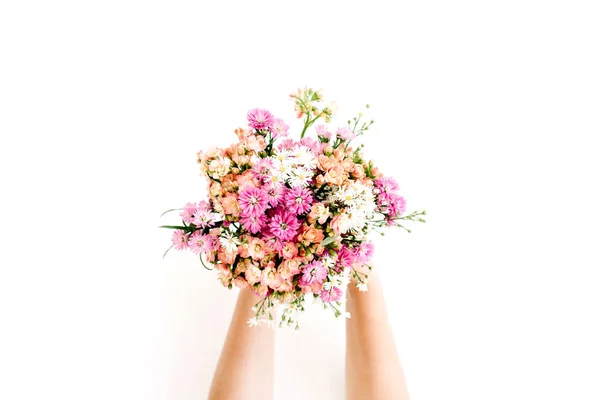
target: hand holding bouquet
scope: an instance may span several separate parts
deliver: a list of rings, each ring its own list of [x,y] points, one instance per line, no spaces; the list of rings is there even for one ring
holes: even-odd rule
[[[336,111],[334,102],[319,109],[322,93],[311,89],[301,89],[290,95],[295,104],[296,116],[305,120],[299,141],[289,138],[288,125],[264,109],[252,109],[247,113],[248,127],[235,129],[238,141],[227,148],[198,152],[197,159],[202,174],[208,178],[208,200],[187,204],[181,211],[182,225],[162,227],[173,229],[172,247],[197,253],[203,265],[212,264],[223,286],[249,287],[263,299],[254,307],[256,314],[248,323],[298,327],[297,313],[303,310],[307,297],[317,298],[334,311],[336,317],[341,315],[343,290],[352,276],[359,289],[366,290],[368,277],[365,271],[373,252],[373,244],[366,238],[370,232],[392,226],[404,227],[403,221],[423,221],[425,211],[406,213],[406,201],[398,193],[398,186],[394,179],[382,175],[372,162],[364,160],[360,146],[352,149],[351,142],[366,132],[374,121],[362,122],[362,114],[341,127],[333,128],[327,126]],[[315,126],[316,139],[305,137],[308,129],[320,119],[325,123]]]

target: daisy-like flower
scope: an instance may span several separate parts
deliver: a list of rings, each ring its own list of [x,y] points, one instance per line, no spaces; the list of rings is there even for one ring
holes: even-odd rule
[[[342,297],[342,293],[341,289],[335,286],[333,286],[327,290],[324,290],[320,293],[320,297],[323,302],[328,303],[336,301],[339,301]]]
[[[271,170],[273,169],[273,165],[272,161],[268,158],[260,158],[255,161],[252,167],[252,171],[254,176],[258,179],[264,182],[268,181],[271,174]]]
[[[241,243],[237,237],[235,237],[233,233],[229,231],[226,231],[220,235],[219,241],[221,245],[227,252],[231,253],[235,253],[237,250],[237,248]]]
[[[280,184],[276,183],[272,183],[266,187],[265,191],[267,195],[269,204],[273,207],[276,207],[282,200],[284,196],[284,187]]]
[[[289,179],[289,184],[293,187],[304,187],[308,186],[310,181],[314,175],[313,171],[305,167],[300,167],[292,169],[291,175]]]
[[[196,204],[194,203],[187,203],[183,208],[183,209],[180,213],[180,215],[183,221],[187,224],[192,224],[193,222],[194,215],[195,215],[198,208]]]
[[[374,246],[372,242],[362,242],[358,247],[354,248],[354,254],[357,262],[361,264],[365,264],[367,262],[372,258],[373,254]]]
[[[266,214],[262,214],[258,216],[249,215],[241,218],[240,221],[246,230],[254,234],[258,233],[265,225],[267,218]]]
[[[290,213],[286,211],[282,211],[275,214],[271,219],[269,223],[269,227],[272,234],[283,242],[290,241],[297,233],[298,228],[300,227],[301,223],[296,217],[295,215]]]
[[[197,209],[193,219],[192,218],[192,223],[197,226],[201,228],[207,227],[207,226],[211,225],[214,221],[214,212],[213,214],[210,210],[204,209]]]
[[[316,282],[319,284],[323,283],[327,275],[327,268],[319,261],[313,261],[304,267],[299,283],[303,286],[307,286],[311,285]]]
[[[294,214],[299,215],[309,211],[313,202],[313,197],[310,190],[302,187],[295,187],[288,190],[285,196],[285,204],[287,209]]]
[[[272,135],[274,139],[279,137],[283,137],[288,136],[288,133],[289,127],[282,119],[276,118],[271,128]]]
[[[265,192],[261,189],[252,187],[247,187],[239,193],[238,202],[242,210],[242,217],[255,216],[257,217],[264,213],[268,207],[268,197]]]
[[[174,230],[172,236],[172,242],[174,247],[178,250],[182,250],[187,249],[189,245],[188,242],[189,237],[189,233],[186,233],[182,230]]]
[[[336,134],[340,139],[344,140],[348,140],[354,138],[355,135],[353,131],[347,127],[341,127],[337,129]]]
[[[188,243],[191,251],[196,254],[200,254],[208,251],[211,247],[210,242],[212,241],[210,235],[204,235],[199,231],[194,231],[190,237]]]
[[[352,268],[355,263],[356,263],[357,259],[355,252],[347,247],[346,245],[343,245],[341,249],[337,253],[338,258],[337,261],[339,265],[345,268]]]
[[[274,117],[268,110],[256,108],[251,110],[247,114],[248,124],[251,128],[259,130],[270,128],[273,126],[274,121]]]
[[[331,132],[328,131],[326,125],[322,124],[316,127],[316,130],[318,137],[322,138],[328,141],[330,140],[332,135]]]

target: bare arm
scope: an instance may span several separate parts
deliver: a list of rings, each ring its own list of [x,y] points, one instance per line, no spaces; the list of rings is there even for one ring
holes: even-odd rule
[[[273,399],[274,330],[267,327],[249,327],[247,321],[255,314],[250,308],[260,299],[248,289],[241,289],[229,329],[221,354],[213,379],[209,396],[209,400],[266,399]]]
[[[351,312],[351,318],[346,320],[346,387],[347,399],[352,400],[364,399],[377,400],[408,400],[409,396],[390,325],[385,310],[385,306],[380,279],[374,271],[370,273],[367,292],[360,292],[352,282],[348,287],[347,311]]]

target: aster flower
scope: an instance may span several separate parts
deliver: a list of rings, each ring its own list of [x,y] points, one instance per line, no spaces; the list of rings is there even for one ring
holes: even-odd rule
[[[264,214],[257,216],[250,215],[241,218],[240,221],[246,230],[254,234],[258,233],[265,225],[268,217]]]
[[[326,125],[322,124],[320,125],[318,125],[315,129],[317,134],[319,138],[322,138],[328,141],[330,140],[332,135],[331,132],[328,131]]]
[[[197,209],[192,221],[193,224],[201,228],[207,227],[207,226],[211,225],[214,221],[214,214],[208,210],[203,208],[201,209]]]
[[[212,240],[210,235],[203,235],[201,231],[195,231],[190,235],[188,244],[191,251],[196,254],[200,254],[208,251],[212,247],[211,244]]]
[[[348,140],[354,138],[355,135],[353,131],[347,127],[341,127],[337,129],[336,134],[340,139],[344,140]]]
[[[372,258],[374,247],[372,242],[364,242],[357,246],[354,250],[354,254],[357,262],[361,264],[365,264],[367,262]]]
[[[238,202],[242,210],[242,217],[253,216],[259,216],[264,213],[268,206],[268,197],[263,189],[255,188],[249,186],[242,190],[238,198]]]
[[[186,233],[182,230],[177,229],[179,230],[174,230],[172,236],[172,243],[176,250],[182,250],[187,249],[189,245],[188,246],[189,233]]]
[[[180,213],[180,215],[183,221],[187,224],[190,224],[194,222],[192,222],[197,209],[197,205],[194,203],[187,203],[183,208],[183,209]]]
[[[282,119],[276,118],[273,123],[271,130],[273,138],[284,137],[288,136],[288,133],[289,127]]]
[[[313,171],[307,168],[303,167],[299,167],[292,170],[289,178],[289,182],[290,186],[295,187],[299,186],[304,187],[308,186],[310,182],[314,175]]]
[[[258,179],[264,182],[268,181],[271,174],[271,170],[273,169],[273,165],[272,161],[268,158],[260,158],[256,157],[258,158],[254,163],[252,167],[252,171],[254,176]]]
[[[336,286],[332,286],[326,290],[321,291],[320,296],[321,300],[326,303],[334,302],[339,301],[342,297],[342,290]]]
[[[301,224],[301,222],[297,219],[295,215],[285,211],[274,214],[269,223],[270,232],[279,239],[284,242],[289,241],[297,234],[297,231]]]
[[[284,189],[283,185],[276,183],[272,183],[265,188],[265,192],[267,195],[269,204],[273,207],[276,207],[283,200],[284,194]]]
[[[341,249],[337,252],[338,259],[337,261],[339,265],[345,268],[352,268],[353,266],[356,262],[356,256],[355,252],[350,249],[345,245],[343,245]]]
[[[268,110],[256,108],[251,110],[247,114],[248,124],[251,128],[259,130],[270,128],[273,126],[274,121],[274,117]]]
[[[310,190],[302,187],[295,187],[290,189],[289,189],[285,195],[285,204],[288,210],[294,214],[299,215],[309,211],[313,202],[313,197]]]
[[[399,187],[397,182],[393,178],[389,177],[381,177],[383,178],[376,179],[374,182],[375,186],[380,192],[381,193],[391,193],[399,190]]]
[[[313,261],[304,267],[301,278],[299,283],[303,286],[307,286],[311,285],[316,282],[319,284],[323,283],[327,275],[327,270],[324,266],[321,261]]]
[[[229,231],[226,231],[221,234],[219,241],[221,245],[227,252],[231,253],[235,253],[237,250],[237,245],[238,247],[241,243],[237,237],[235,237],[233,233]]]

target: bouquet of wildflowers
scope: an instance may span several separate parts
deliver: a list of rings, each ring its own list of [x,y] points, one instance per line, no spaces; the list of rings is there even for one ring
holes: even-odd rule
[[[298,327],[297,313],[304,310],[306,298],[317,298],[338,317],[342,314],[343,290],[352,278],[360,290],[366,290],[373,247],[367,234],[391,226],[404,228],[403,221],[423,221],[424,210],[405,214],[406,201],[398,192],[398,186],[393,178],[382,175],[372,161],[366,161],[361,153],[362,145],[354,149],[350,145],[352,141],[366,132],[375,121],[362,122],[362,113],[344,126],[333,128],[328,126],[336,110],[335,102],[321,108],[322,92],[304,88],[290,95],[295,105],[296,116],[305,122],[298,141],[289,137],[287,124],[264,109],[252,109],[247,113],[248,127],[235,129],[238,141],[226,148],[197,152],[201,172],[208,180],[208,200],[187,204],[180,211],[181,225],[161,227],[173,229],[172,243],[176,250],[188,250],[198,255],[203,265],[212,264],[221,283],[227,287],[250,288],[262,299],[254,306],[255,316],[248,323]],[[315,126],[316,139],[304,136],[319,119],[324,123]]]

